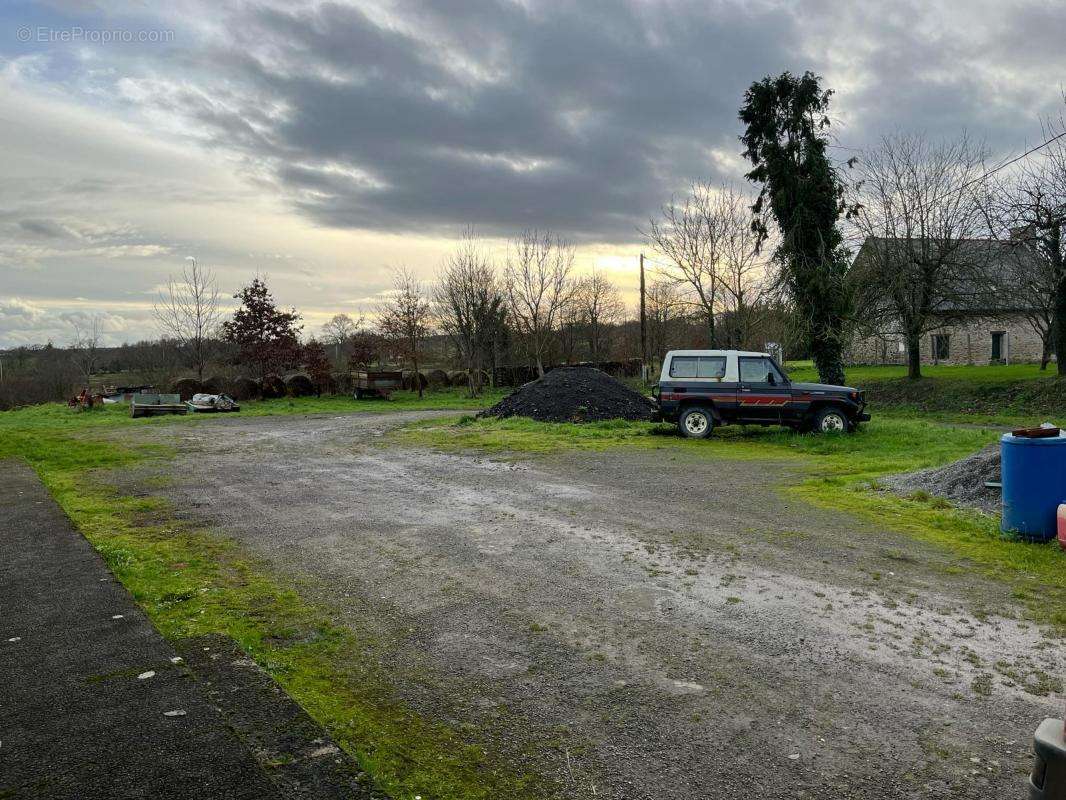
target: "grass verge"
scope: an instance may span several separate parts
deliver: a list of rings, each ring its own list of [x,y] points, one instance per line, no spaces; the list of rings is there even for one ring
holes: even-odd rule
[[[1049,419],[1066,423],[1066,379],[1058,378],[1053,364],[1043,372],[1037,364],[923,366],[921,380],[907,380],[905,366],[852,366],[845,371],[847,384],[864,388],[874,410],[887,409],[904,413],[932,414],[980,424],[989,422],[1028,425]],[[795,381],[818,381],[817,374],[810,362],[792,362],[788,367],[789,376]]]
[[[669,426],[614,421],[581,425],[541,423],[526,419],[477,419],[470,417],[431,420],[412,425],[393,434],[410,443],[447,450],[477,449],[500,453],[549,453],[567,449],[600,450],[617,447],[653,448],[686,453],[695,458],[717,460],[742,459],[793,460],[809,477],[783,490],[814,506],[844,511],[935,546],[950,556],[948,569],[956,572],[976,571],[1009,585],[1031,619],[1066,633],[1066,556],[1054,542],[1044,545],[1020,542],[1000,533],[997,518],[954,507],[942,499],[923,497],[906,498],[873,490],[882,476],[944,464],[973,452],[998,438],[998,431],[896,417],[877,419],[852,436],[799,435],[779,428],[720,428],[709,441],[680,439]]]
[[[1027,363],[1002,365],[922,365],[922,373],[925,378],[948,381],[958,380],[985,384],[1014,382],[1035,379],[1051,378],[1055,375],[1055,365],[1051,364],[1046,370],[1041,371],[1038,364]],[[846,367],[846,379],[851,385],[905,378],[907,374],[907,365],[856,365]],[[786,362],[786,370],[795,381],[818,382],[818,374],[811,360]]]
[[[394,393],[391,400],[372,399],[356,400],[349,396],[339,395],[321,397],[283,398],[242,403],[241,416],[269,416],[283,414],[346,413],[361,411],[378,413],[383,412],[413,410],[457,410],[487,408],[499,401],[507,392],[503,390],[486,390],[479,398],[469,398],[465,390],[453,388],[426,392],[421,400],[415,392],[403,391]]]
[[[176,424],[187,418],[136,420],[113,410],[79,414],[57,405],[0,413],[0,458],[22,458],[31,464],[62,507],[165,636],[174,638],[212,633],[231,636],[364,767],[377,786],[399,800],[414,798],[537,798],[550,796],[550,789],[533,775],[517,775],[493,763],[469,731],[460,732],[419,716],[394,699],[380,656],[385,645],[377,633],[333,625],[327,612],[302,600],[297,591],[222,537],[177,521],[165,502],[157,498],[123,496],[104,487],[95,477],[98,470],[132,467],[170,454],[161,446],[122,447],[102,434],[117,425]]]

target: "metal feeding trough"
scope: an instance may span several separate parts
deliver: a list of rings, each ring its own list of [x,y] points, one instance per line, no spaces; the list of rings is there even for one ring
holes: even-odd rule
[[[131,400],[131,417],[135,417],[170,414],[187,414],[187,408],[180,398],[180,394],[135,394]]]

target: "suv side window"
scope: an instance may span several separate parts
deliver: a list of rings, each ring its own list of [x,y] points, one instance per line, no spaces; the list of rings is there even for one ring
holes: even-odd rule
[[[708,379],[721,381],[724,377],[726,372],[726,356],[675,356],[671,359],[670,376],[676,378]]]
[[[745,383],[753,383],[766,384],[768,375],[772,375],[775,385],[782,385],[784,381],[783,376],[770,359],[763,357],[740,357],[739,364],[740,382]]]

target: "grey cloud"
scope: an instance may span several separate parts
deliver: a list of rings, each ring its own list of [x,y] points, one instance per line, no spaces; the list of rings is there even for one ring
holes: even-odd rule
[[[168,91],[152,91],[149,102],[195,121],[214,146],[237,150],[291,196],[296,207],[327,226],[395,230],[445,230],[473,222],[487,233],[506,233],[525,225],[552,225],[579,239],[632,239],[647,214],[684,181],[717,170],[708,147],[738,148],[736,115],[743,89],[753,78],[785,67],[797,38],[790,14],[732,4],[671,6],[668,13],[650,13],[641,5],[566,3],[527,11],[515,3],[455,3],[445,10],[400,7],[400,24],[386,24],[357,9],[333,4],[291,12],[254,6],[226,25],[239,39],[231,49],[215,44],[202,53],[201,69]]]
[[[23,219],[18,221],[18,227],[24,232],[38,238],[66,240],[75,240],[79,238],[74,232],[64,225],[52,219]]]
[[[843,144],[861,147],[896,129],[923,129],[935,135],[955,136],[963,129],[1004,152],[1039,134],[1039,117],[1062,106],[1048,75],[1060,75],[1066,59],[1056,38],[1060,12],[1036,0],[960,14],[957,4],[910,1],[876,5],[809,2],[530,2],[482,0],[423,3],[400,0],[381,9],[341,4],[239,3],[201,16],[218,22],[211,36],[191,26],[172,48],[126,56],[114,50],[97,54],[112,68],[85,79],[97,97],[107,92],[101,81],[128,82],[128,109],[171,118],[193,139],[234,157],[256,186],[275,190],[305,215],[324,226],[447,234],[470,222],[491,236],[529,225],[550,226],[578,240],[633,240],[653,209],[693,178],[740,179],[737,109],[749,82],[784,69],[815,70],[841,86],[834,107],[848,125],[837,131]],[[78,191],[88,197],[104,187],[85,184]],[[194,0],[179,13],[196,17]]]

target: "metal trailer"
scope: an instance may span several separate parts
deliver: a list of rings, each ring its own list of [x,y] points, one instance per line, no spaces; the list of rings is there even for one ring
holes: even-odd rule
[[[388,400],[392,392],[402,389],[403,376],[401,371],[358,371],[353,373],[353,379],[354,395],[356,399],[362,399],[378,397]]]

